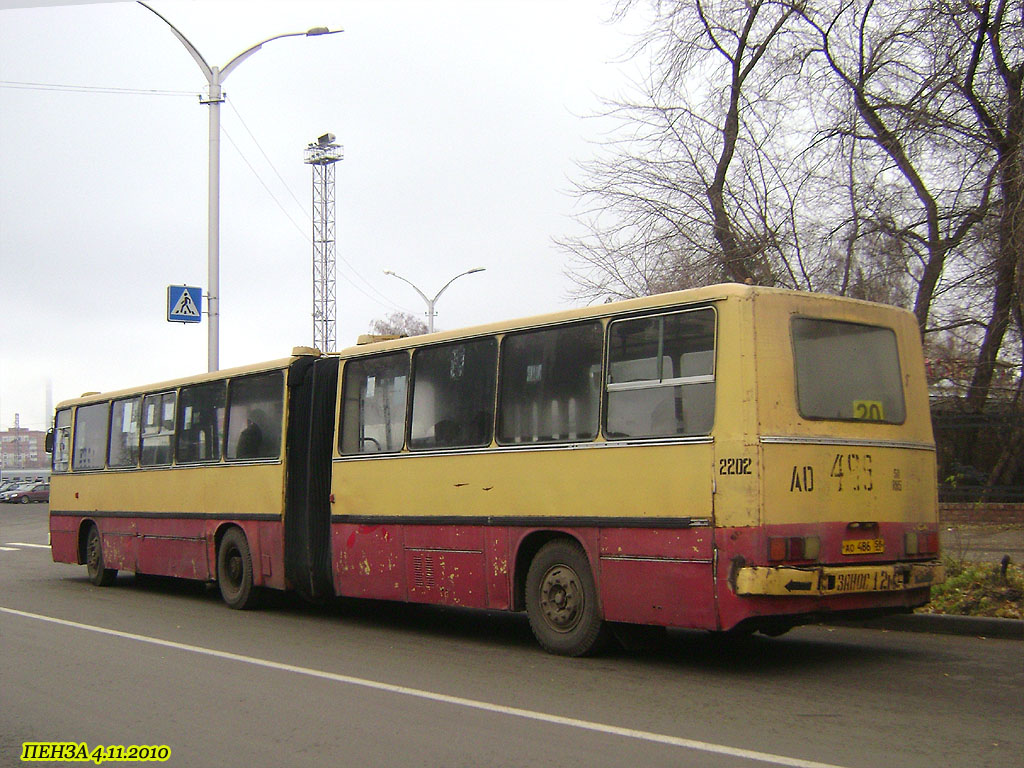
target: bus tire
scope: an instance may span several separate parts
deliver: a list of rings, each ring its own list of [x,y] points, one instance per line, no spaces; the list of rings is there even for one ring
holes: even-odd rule
[[[575,540],[555,539],[542,546],[530,564],[526,580],[525,602],[531,628],[540,645],[550,653],[569,656],[583,656],[599,650],[607,636],[607,630],[600,616],[596,588],[587,557],[582,547]]]
[[[236,527],[232,527],[222,537],[218,551],[217,564],[217,577],[219,589],[224,602],[233,609],[244,610],[256,607],[258,592],[254,585],[251,553],[244,532]]]
[[[103,587],[112,585],[116,581],[117,569],[106,568],[104,564],[100,534],[96,525],[92,524],[87,532],[85,554],[88,577],[92,584]]]

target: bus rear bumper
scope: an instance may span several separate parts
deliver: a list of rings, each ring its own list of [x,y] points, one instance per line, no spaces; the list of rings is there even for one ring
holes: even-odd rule
[[[945,579],[945,568],[939,561],[853,566],[781,567],[743,566],[736,570],[731,581],[736,595],[805,596],[824,596],[863,593],[890,593],[919,589],[943,583]]]

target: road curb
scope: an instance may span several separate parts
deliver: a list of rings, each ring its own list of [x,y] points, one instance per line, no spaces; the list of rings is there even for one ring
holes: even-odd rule
[[[919,632],[1016,640],[1024,642],[1024,620],[932,614],[908,614],[855,622],[834,622],[843,626],[856,626],[894,631]]]

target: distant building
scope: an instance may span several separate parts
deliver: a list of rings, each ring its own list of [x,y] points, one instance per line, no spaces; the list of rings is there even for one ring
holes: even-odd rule
[[[50,467],[50,456],[45,451],[45,432],[16,427],[0,432],[0,469],[5,470],[46,468]]]

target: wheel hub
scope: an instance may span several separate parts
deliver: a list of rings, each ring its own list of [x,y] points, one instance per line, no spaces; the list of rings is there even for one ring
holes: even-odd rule
[[[548,570],[541,582],[540,605],[545,622],[557,632],[566,633],[572,631],[579,623],[582,617],[585,600],[583,589],[578,576],[572,569],[564,565],[557,565]]]
[[[234,552],[228,561],[228,572],[229,578],[233,586],[240,585],[242,576],[243,569],[241,556]]]

